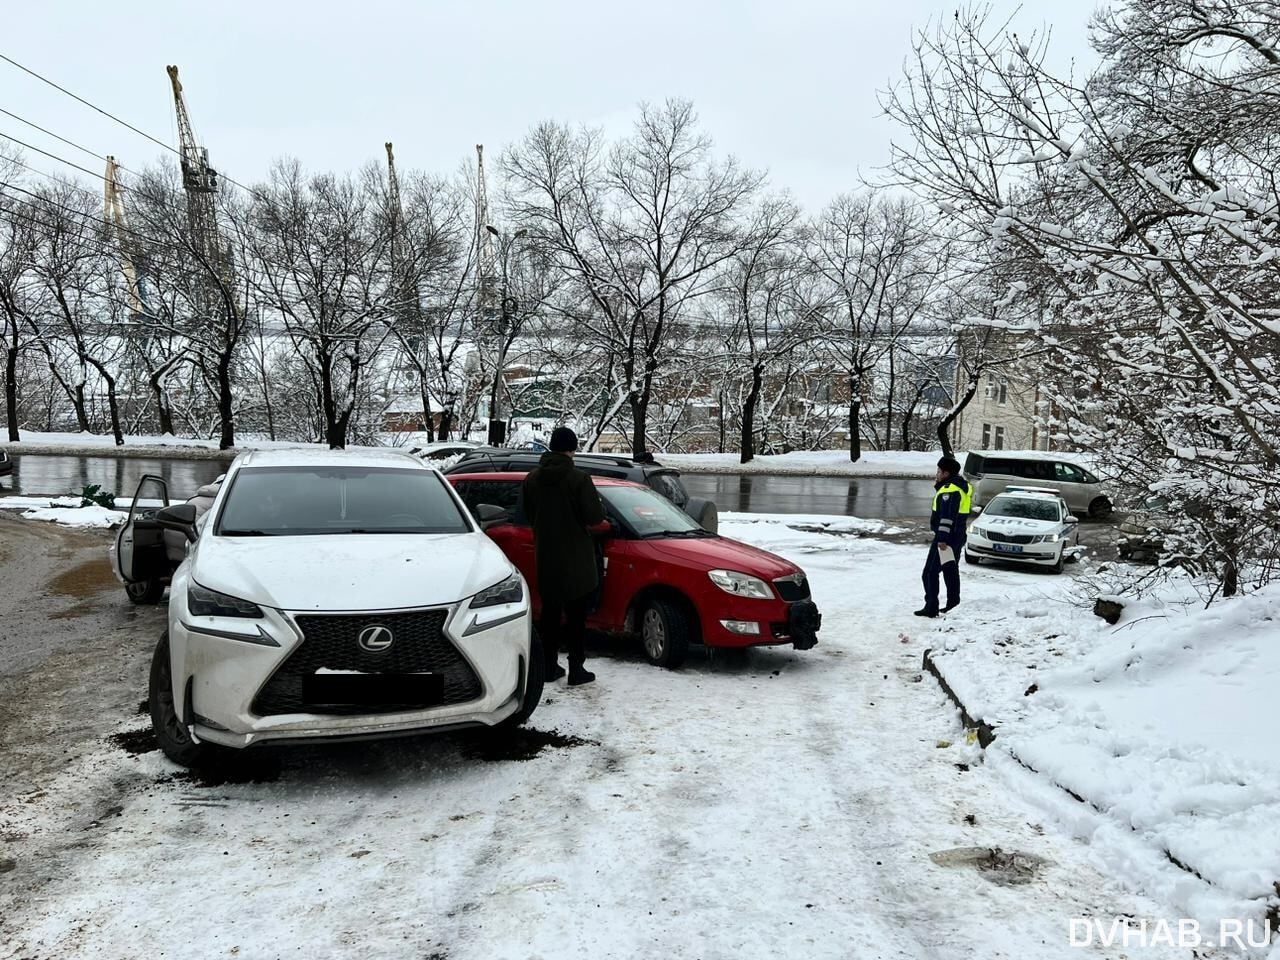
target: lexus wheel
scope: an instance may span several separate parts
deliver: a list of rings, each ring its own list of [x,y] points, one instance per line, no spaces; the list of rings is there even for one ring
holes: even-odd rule
[[[189,767],[209,762],[227,751],[210,744],[198,743],[192,739],[182,722],[173,695],[169,639],[167,630],[161,637],[154,652],[150,671],[149,706],[153,730],[162,752],[173,762]]]
[[[530,717],[541,701],[544,687],[546,664],[543,649],[537,630],[533,628],[531,632],[528,670],[521,707],[513,714],[500,722],[499,726],[503,729],[512,729],[521,725]]]
[[[1088,506],[1088,515],[1093,519],[1102,520],[1106,520],[1111,517],[1113,510],[1113,506],[1110,500],[1104,496],[1100,496],[1093,499]]]
[[[696,626],[690,613],[679,604],[667,599],[654,599],[647,604],[641,615],[641,637],[646,657],[653,664],[669,668],[675,668],[681,665],[686,658],[689,645],[696,632]]]

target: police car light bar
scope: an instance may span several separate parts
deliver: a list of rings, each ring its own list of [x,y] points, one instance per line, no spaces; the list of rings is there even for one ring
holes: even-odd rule
[[[1019,492],[1043,494],[1047,494],[1056,496],[1060,495],[1058,490],[1050,488],[1040,488],[1025,486],[1007,486],[1004,492]]]

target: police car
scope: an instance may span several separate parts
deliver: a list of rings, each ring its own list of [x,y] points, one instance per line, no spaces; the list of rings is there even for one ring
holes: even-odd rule
[[[1078,541],[1078,521],[1057,491],[1041,488],[1012,486],[994,497],[982,508],[974,508],[978,516],[969,527],[965,551],[966,562],[976,564],[985,558],[1051,567],[1056,574],[1062,572],[1067,548]]]

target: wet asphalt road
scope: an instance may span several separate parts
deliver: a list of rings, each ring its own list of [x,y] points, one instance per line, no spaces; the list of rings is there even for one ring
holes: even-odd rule
[[[193,495],[198,487],[209,482],[226,470],[223,462],[161,459],[28,455],[11,455],[15,467],[12,475],[0,478],[0,495],[63,495],[80,491],[85,485],[96,484],[122,498],[131,498],[140,478],[147,474],[157,475],[168,482],[171,499],[184,499]]]
[[[929,516],[932,484],[924,479],[894,478],[835,478],[791,476],[742,476],[711,474],[683,474],[684,483],[693,497],[712,500],[721,511],[770,513],[842,515],[882,519],[896,519]],[[152,473],[168,481],[170,499],[184,499],[225,471],[225,463],[202,461],[66,456],[14,455],[15,474],[0,479],[0,494],[64,495],[95,483],[123,499],[131,497],[141,476]]]
[[[740,476],[709,474],[683,474],[682,478],[692,497],[712,500],[720,510],[763,513],[840,515],[874,519],[924,517],[929,516],[933,489],[929,480],[906,478],[841,478],[790,476]]]

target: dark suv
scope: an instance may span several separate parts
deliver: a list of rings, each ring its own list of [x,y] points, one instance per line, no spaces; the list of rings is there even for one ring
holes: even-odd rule
[[[626,457],[580,452],[574,456],[575,465],[590,475],[626,480],[647,486],[673,503],[706,529],[715,533],[718,529],[718,512],[715,504],[707,500],[690,498],[677,470],[654,462],[641,462]],[[503,472],[528,472],[538,465],[541,455],[537,452],[489,447],[482,447],[470,451],[443,471],[446,475]]]

